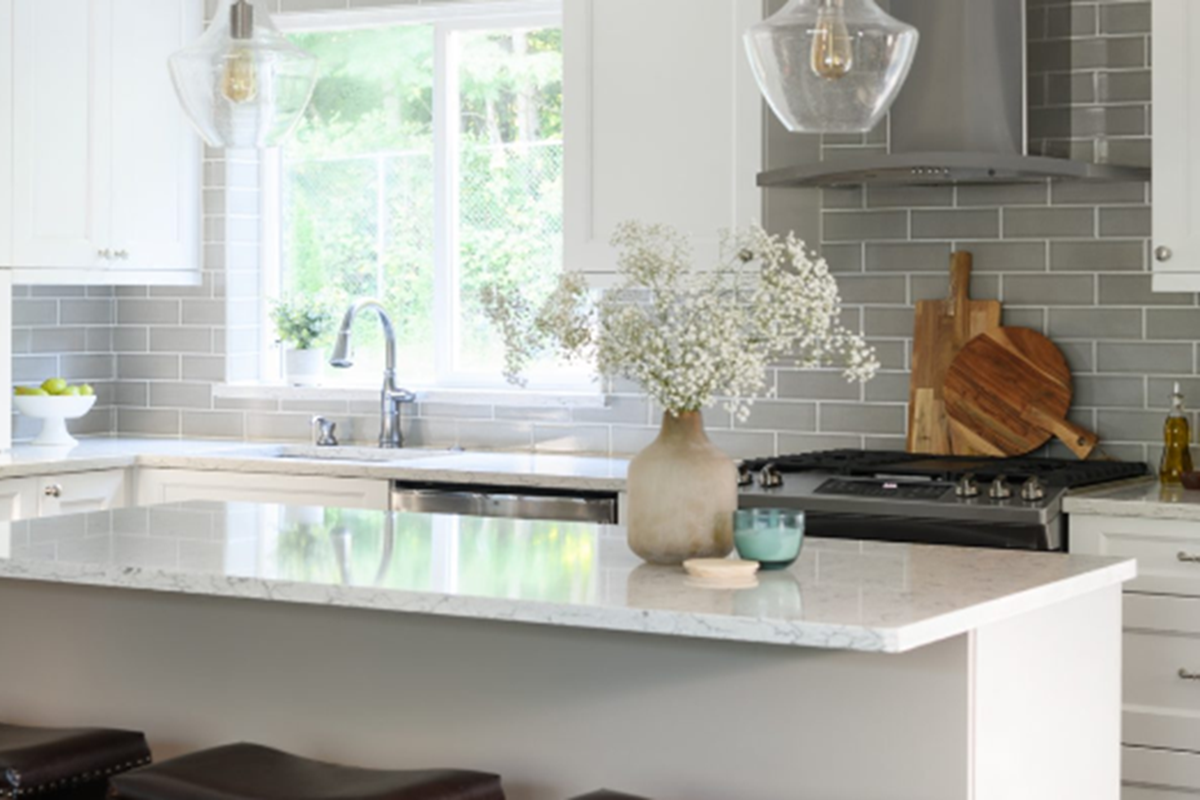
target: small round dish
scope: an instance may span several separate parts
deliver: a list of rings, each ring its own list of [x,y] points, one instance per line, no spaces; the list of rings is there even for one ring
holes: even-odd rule
[[[12,398],[14,407],[24,415],[33,418],[43,420],[41,432],[33,441],[32,445],[56,447],[72,446],[78,444],[77,440],[69,434],[65,421],[81,418],[91,410],[97,400],[96,396],[41,396],[17,395]]]
[[[720,588],[750,588],[757,585],[756,574],[761,566],[757,562],[728,559],[692,559],[684,562],[683,566],[688,576],[688,582],[692,584]]]

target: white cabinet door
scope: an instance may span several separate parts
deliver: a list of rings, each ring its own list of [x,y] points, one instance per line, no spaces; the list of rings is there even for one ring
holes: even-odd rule
[[[11,156],[13,144],[13,85],[12,58],[0,58],[0,267],[12,264],[13,162]],[[0,54],[13,54],[13,37],[14,5],[13,0],[0,0]]]
[[[170,55],[194,38],[202,27],[203,5],[195,0],[112,0],[111,106],[114,129],[120,133],[112,137],[112,182],[111,186],[113,269],[162,272],[198,270],[200,256],[201,190],[202,153],[199,139],[179,107],[166,64]]]
[[[0,480],[0,522],[14,521],[23,519],[36,518],[38,514],[37,491],[37,479],[16,478]]]
[[[1155,0],[1152,4],[1153,24],[1153,132],[1152,152],[1154,169],[1153,192],[1153,283],[1156,291],[1200,291],[1200,150],[1194,145],[1200,137],[1200,4],[1192,0]]]
[[[93,512],[125,507],[127,503],[127,474],[125,470],[111,470],[109,471],[69,474],[44,477],[38,480],[39,516],[50,517]]]
[[[272,503],[285,505],[387,510],[391,501],[388,481],[259,474],[208,472],[161,469],[143,469],[139,474],[137,496],[138,506],[199,500],[239,502]]]
[[[107,76],[103,66],[107,60],[109,43],[104,34],[108,30],[111,0],[14,0],[13,39],[13,265],[23,268],[81,267],[104,268],[107,262],[99,254],[109,231],[108,200],[103,190],[108,184],[110,127]]]
[[[11,115],[5,115],[0,95],[0,127],[11,122],[13,132],[11,148],[13,177],[11,262],[17,282],[38,284],[173,285],[200,283],[201,178],[202,158],[199,141],[176,102],[167,67],[167,57],[203,31],[203,0],[2,0],[12,4],[12,40],[11,51],[13,96]]]
[[[749,223],[762,217],[762,199],[755,179],[763,164],[763,102],[749,68],[741,38],[746,27],[762,18],[762,3],[746,0],[571,0],[564,4],[565,249],[566,267],[588,272],[599,287],[610,283],[615,260],[608,241],[616,224],[628,219],[669,224],[695,237],[697,261],[703,264],[716,256],[719,231]]]

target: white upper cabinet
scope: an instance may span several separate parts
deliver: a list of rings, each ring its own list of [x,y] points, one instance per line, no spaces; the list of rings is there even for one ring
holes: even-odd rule
[[[1153,179],[1153,283],[1155,291],[1200,291],[1200,149],[1195,145],[1200,139],[1200,4],[1192,0],[1155,0],[1152,4],[1153,24]]]
[[[12,16],[12,256],[15,281],[30,283],[151,284],[195,284],[200,278],[201,150],[175,100],[167,67],[167,56],[201,33],[204,0],[9,0]]]
[[[568,0],[564,4],[565,249],[565,266],[595,275],[594,284],[604,287],[613,273],[615,258],[608,242],[615,226],[625,220],[668,223],[693,236],[698,263],[716,256],[719,232],[761,219],[763,198],[755,179],[762,169],[764,105],[748,65],[742,41],[744,29],[762,18],[762,3],[751,0]]]

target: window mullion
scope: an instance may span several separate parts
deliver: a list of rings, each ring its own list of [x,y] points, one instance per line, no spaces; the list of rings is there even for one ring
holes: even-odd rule
[[[435,234],[434,313],[435,367],[437,380],[440,384],[454,372],[457,329],[457,285],[458,237],[457,232],[459,111],[457,54],[455,50],[453,28],[445,23],[435,26],[434,114]]]

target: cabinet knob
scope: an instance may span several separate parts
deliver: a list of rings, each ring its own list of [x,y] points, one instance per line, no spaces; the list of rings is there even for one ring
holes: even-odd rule
[[[1154,254],[1157,261],[1162,262],[1168,262],[1173,256],[1173,252],[1171,248],[1166,246],[1160,246],[1155,249]]]
[[[52,498],[59,498],[62,496],[63,490],[62,486],[57,484],[48,485],[44,490],[44,496]]]
[[[106,248],[104,249],[100,249],[97,253],[98,257],[105,259],[108,259],[112,257],[112,251]]]

